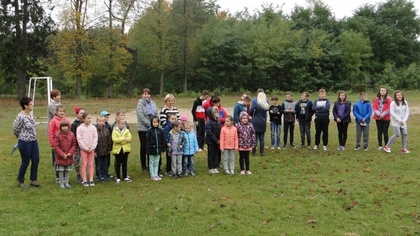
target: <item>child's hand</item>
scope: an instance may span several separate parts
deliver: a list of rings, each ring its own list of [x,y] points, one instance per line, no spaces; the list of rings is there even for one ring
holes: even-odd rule
[[[220,149],[221,152],[225,151],[223,150],[225,149]]]
[[[166,145],[169,147],[171,147],[171,144],[169,143]]]
[[[178,147],[182,149],[183,147],[183,145],[178,145],[180,146]]]

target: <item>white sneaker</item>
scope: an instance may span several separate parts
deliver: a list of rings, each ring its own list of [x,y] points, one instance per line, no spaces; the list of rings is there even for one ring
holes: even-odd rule
[[[326,151],[327,151],[327,146],[323,146],[323,150]]]
[[[233,176],[234,174],[234,170],[230,170],[230,172]]]
[[[248,175],[251,175],[252,173],[252,172],[248,170],[249,171],[246,171],[247,176]]]
[[[213,169],[213,171],[215,174],[219,174],[219,171],[217,169]]]
[[[225,170],[225,173],[229,175],[232,173],[228,170]]]
[[[209,172],[210,174],[214,174],[214,169],[210,169]]]
[[[120,183],[121,180],[120,179],[116,179],[116,183]]]
[[[313,148],[314,150],[318,150],[318,146],[316,144]]]
[[[271,150],[274,150],[276,148],[272,147],[271,146]]]
[[[383,150],[383,147],[381,146],[379,146],[377,150],[379,151]]]

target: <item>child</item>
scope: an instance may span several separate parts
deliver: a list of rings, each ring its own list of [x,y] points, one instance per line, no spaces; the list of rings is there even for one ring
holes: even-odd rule
[[[54,145],[56,170],[58,171],[59,177],[60,188],[64,189],[65,188],[72,188],[69,184],[69,174],[72,169],[73,159],[73,155],[76,149],[76,140],[75,136],[69,129],[69,124],[64,120],[60,122],[60,129],[54,137]]]
[[[61,94],[59,90],[54,89],[50,91],[50,99],[51,97],[50,103],[48,106],[48,114],[47,131],[47,135],[48,133],[48,129],[50,121],[53,119],[56,113],[56,107],[59,105],[61,105],[60,101],[61,99]]]
[[[375,98],[374,98],[372,106],[374,115],[373,117],[376,121],[377,131],[378,146],[379,144],[378,151],[382,150],[383,145],[382,140],[382,135],[383,137],[385,146],[388,143],[389,139],[388,131],[391,117],[390,112],[390,105],[392,101],[391,97],[388,94],[388,88],[381,86]]]
[[[115,156],[115,164],[116,182],[120,184],[121,178],[121,168],[122,170],[122,176],[124,181],[129,182],[133,181],[128,177],[127,172],[128,155],[131,151],[131,147],[130,145],[132,138],[130,131],[127,127],[127,122],[121,118],[117,120],[112,133],[112,137],[113,145],[112,152]]]
[[[248,112],[248,111],[250,107],[251,99],[248,95],[244,94],[243,94],[240,101],[238,101],[235,105],[233,109],[233,114],[234,124],[238,124],[239,122],[239,116],[242,111],[244,111]]]
[[[155,181],[162,180],[158,174],[158,169],[160,157],[160,154],[166,150],[165,144],[165,140],[164,136],[163,131],[159,126],[159,119],[157,115],[152,115],[151,120],[151,128],[148,129],[146,136],[146,152],[149,156],[149,169],[151,180]]]
[[[292,92],[288,91],[287,93],[286,91],[286,100],[284,101],[282,106],[283,110],[284,138],[283,137],[284,143],[284,144],[283,148],[286,149],[287,145],[287,139],[289,131],[290,129],[290,147],[294,148],[294,136],[295,116],[295,108],[296,104],[293,100],[292,96],[293,96]]]
[[[334,120],[337,124],[338,136],[339,142],[339,146],[336,150],[345,150],[345,148],[347,137],[348,126],[351,121],[351,116],[350,118],[351,110],[351,102],[347,100],[347,96],[345,92],[346,91],[339,91],[337,100],[334,104],[333,109],[333,114]]]
[[[168,141],[167,145],[169,149],[168,153],[171,157],[171,161],[172,167],[171,169],[173,174],[172,176],[176,178],[177,177],[181,177],[182,171],[182,157],[183,151],[185,144],[185,137],[182,135],[181,130],[181,123],[178,121],[174,121],[172,124],[172,129],[169,133]]]
[[[219,151],[220,137],[221,123],[219,119],[219,111],[217,106],[213,106],[206,110],[206,114],[209,119],[206,124],[206,139],[205,141],[208,146],[208,166],[210,174],[217,174],[219,173],[217,169],[219,165],[218,156]]]
[[[172,126],[175,121],[177,121],[177,115],[174,113],[169,113],[168,116],[168,121],[163,129],[164,136],[165,140],[166,148],[166,173],[169,177],[170,176],[177,173],[172,173],[171,157],[170,154],[168,145],[169,141],[169,134],[173,127],[174,126]],[[161,161],[159,164],[160,167],[161,163]]]
[[[114,128],[117,124],[118,120],[124,120],[125,122],[125,126],[128,130],[130,128],[128,122],[125,121],[126,113],[124,110],[118,110],[116,113],[116,117],[114,122],[112,126],[112,129],[114,129]],[[108,115],[109,117],[109,112]]]
[[[76,112],[76,117],[72,124],[71,125],[71,130],[74,135],[76,135],[75,136],[77,140],[77,132],[76,134],[77,129],[82,122],[82,116],[85,111],[83,108],[75,107],[74,110],[75,114]],[[80,149],[76,141],[77,146],[73,156],[74,161],[74,165],[76,172],[77,178],[76,182],[78,183],[82,182],[82,179],[80,173]]]
[[[90,123],[92,118],[89,113],[85,112],[82,116],[83,123],[77,128],[76,135],[77,140],[80,150],[81,150],[82,166],[81,174],[82,178],[82,183],[84,187],[95,186],[93,179],[94,175],[94,168],[93,164],[94,160],[94,151],[97,145],[98,141],[98,136],[96,128]],[[87,174],[86,176],[87,167],[89,172],[89,182],[87,182]]]
[[[181,130],[185,130],[185,126],[184,128],[186,122],[187,122],[189,118],[188,115],[184,114],[181,114],[180,118],[181,124]]]
[[[315,138],[315,144],[314,149],[317,150],[319,146],[320,142],[321,134],[322,132],[323,150],[325,151],[327,150],[328,142],[328,129],[330,120],[329,117],[330,103],[329,99],[326,98],[326,93],[325,89],[321,89],[317,92],[319,92],[319,99],[315,100],[312,107],[313,112],[315,112],[315,131],[316,129]]]
[[[276,149],[274,148],[280,149],[280,143],[281,125],[281,121],[282,113],[283,109],[281,105],[278,104],[278,97],[276,96],[271,97],[272,104],[269,109],[270,124],[271,136],[271,149]]]
[[[307,148],[311,146],[311,136],[310,131],[312,119],[313,112],[312,111],[312,103],[309,99],[310,94],[306,91],[301,93],[301,98],[296,105],[296,118],[299,123],[301,142],[301,146],[302,148],[306,147],[305,144],[305,135],[306,137]]]
[[[193,104],[192,110],[191,110],[193,118],[196,127],[198,146],[199,144],[199,151],[203,151],[204,146],[205,132],[205,109],[203,108],[203,104],[205,100],[209,97],[209,92],[206,90],[204,90],[201,95],[201,96],[196,99]]]
[[[97,174],[98,181],[109,181],[109,175],[107,167],[109,166],[108,160],[107,158],[110,153],[112,149],[112,139],[108,129],[105,126],[105,118],[101,116],[97,117],[97,122],[96,126],[98,137],[98,142],[97,146],[95,150],[95,158],[97,166],[96,170]]]
[[[238,148],[238,135],[237,130],[233,123],[233,117],[229,115],[225,118],[225,123],[220,132],[220,149],[223,154],[224,157],[223,162],[223,167],[225,171],[226,174],[234,174],[235,164],[234,151],[239,149]]]
[[[54,137],[56,133],[60,130],[60,125],[61,121],[65,121],[69,124],[67,125],[70,126],[70,121],[65,116],[65,109],[63,105],[57,105],[56,108],[55,116],[53,117],[49,123],[48,129],[48,133],[50,145],[52,150],[52,163],[55,168],[53,169],[57,169],[55,165],[55,161],[54,142]],[[56,171],[56,183],[60,182],[59,181],[58,171]]]
[[[110,136],[112,136],[113,125],[109,124],[109,119],[110,113],[106,111],[101,111],[100,116],[104,118],[104,125],[106,129],[108,129]],[[114,177],[109,174],[109,169],[111,162],[111,155],[110,153],[106,155],[106,161],[105,161],[107,166],[105,167],[106,171],[108,174],[108,179]],[[111,147],[112,145],[112,137],[111,139]]]
[[[240,113],[240,122],[236,126],[238,134],[238,138],[239,160],[241,172],[241,175],[252,174],[250,170],[250,166],[249,157],[250,152],[256,145],[255,131],[253,125],[249,121],[249,115],[245,112]]]
[[[186,121],[184,125],[184,131],[182,131],[182,133],[185,138],[185,142],[183,154],[183,168],[184,174],[186,177],[189,173],[190,174],[195,177],[194,158],[194,154],[198,152],[199,148],[196,136],[193,131],[192,129],[193,123],[189,121]]]
[[[369,132],[369,128],[370,118],[372,114],[372,108],[370,103],[367,98],[367,94],[364,92],[359,93],[359,99],[355,104],[354,103],[353,111],[356,121],[356,145],[355,150],[360,150],[360,147],[361,137],[363,133],[363,147],[366,152],[368,150]]]
[[[393,100],[390,107],[391,121],[391,125],[394,131],[394,135],[390,138],[388,142],[384,148],[384,152],[391,153],[391,149],[390,147],[395,140],[401,135],[402,139],[401,143],[402,147],[401,152],[404,153],[411,153],[406,147],[407,141],[407,121],[409,117],[409,109],[407,101],[404,98],[402,91],[398,90],[394,92],[394,102]]]

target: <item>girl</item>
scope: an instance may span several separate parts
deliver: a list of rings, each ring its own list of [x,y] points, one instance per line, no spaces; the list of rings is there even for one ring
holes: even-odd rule
[[[339,146],[336,150],[345,150],[345,148],[347,137],[348,126],[351,121],[350,112],[351,114],[351,102],[347,100],[347,96],[345,92],[346,91],[339,91],[337,100],[334,104],[333,109],[333,114],[334,120],[337,124],[338,136],[339,142]]]
[[[182,133],[185,138],[185,142],[183,156],[183,165],[184,175],[188,175],[189,172],[192,176],[195,176],[194,159],[194,154],[198,152],[199,148],[198,142],[193,130],[193,123],[189,121],[186,121],[184,125],[184,131],[182,131]]]
[[[237,130],[235,126],[233,126],[233,117],[229,115],[225,118],[225,123],[221,130],[220,135],[220,149],[223,154],[224,157],[223,162],[223,167],[225,171],[226,174],[234,174],[234,168],[235,164],[234,153],[235,150],[238,150],[238,135]],[[228,163],[229,160],[229,165]]]
[[[73,159],[73,155],[76,149],[76,139],[74,133],[70,132],[69,125],[65,120],[60,123],[60,131],[55,135],[54,140],[54,148],[56,160],[55,159],[56,169],[59,175],[60,188],[64,189],[65,188],[72,188],[69,184],[69,174],[72,169]]]
[[[243,175],[248,174],[252,174],[249,167],[249,154],[252,149],[255,148],[256,144],[255,131],[253,126],[249,121],[249,115],[245,112],[241,112],[240,115],[240,123],[236,125],[237,130],[238,134],[238,142],[239,156],[239,160],[241,171],[240,173]]]
[[[21,164],[19,170],[18,177],[17,175],[18,186],[22,188],[26,188],[24,181],[25,174],[30,162],[31,162],[31,167],[30,178],[31,182],[30,186],[35,187],[41,187],[37,180],[37,176],[39,160],[39,148],[37,140],[36,128],[36,124],[32,114],[33,108],[33,103],[31,98],[27,97],[22,97],[19,102],[22,110],[17,116],[13,123],[13,131],[14,135],[18,138],[18,146],[21,156]]]
[[[378,149],[379,151],[382,150],[382,135],[384,140],[384,144],[387,144],[388,140],[388,131],[390,123],[391,116],[390,113],[390,105],[392,101],[391,97],[388,96],[388,92],[387,88],[383,87],[380,87],[376,97],[374,98],[372,106],[373,107],[374,117],[375,121],[376,119],[377,133],[377,137],[379,146]]]
[[[115,182],[120,183],[121,177],[121,165],[122,167],[123,180],[127,182],[133,181],[128,177],[127,173],[127,169],[128,155],[131,151],[131,147],[130,145],[132,138],[131,134],[128,128],[126,128],[126,121],[123,119],[118,119],[112,133],[112,137],[113,145],[112,152],[115,156],[115,170],[117,178]]]
[[[410,151],[406,149],[407,137],[407,121],[409,117],[409,107],[407,102],[404,98],[403,94],[400,90],[396,90],[394,94],[394,101],[391,102],[390,109],[391,121],[390,123],[394,131],[394,135],[390,138],[386,145],[383,149],[388,153],[391,153],[391,149],[390,147],[393,142],[401,135],[402,139],[402,146],[401,153],[410,153]]]
[[[151,127],[146,134],[146,138],[145,142],[146,152],[149,156],[149,169],[151,180],[156,181],[161,180],[158,174],[158,167],[160,158],[160,154],[166,150],[165,141],[163,131],[159,126],[159,118],[155,115],[153,115],[150,120],[151,125],[149,126]]]
[[[54,138],[56,134],[60,129],[60,123],[63,121],[67,122],[69,127],[70,127],[70,121],[65,116],[65,109],[63,105],[60,104],[56,106],[55,116],[51,119],[51,120],[48,125],[48,134],[51,150],[52,148],[52,164],[55,168],[56,170],[55,163],[54,140]],[[58,184],[59,180],[58,171],[56,171],[56,181]]]
[[[219,119],[219,111],[216,105],[206,110],[206,116],[210,119],[206,123],[205,127],[206,129],[206,135],[205,142],[208,147],[208,155],[207,153],[208,160],[208,166],[210,174],[217,174],[219,173],[217,169],[219,165],[218,156],[220,148],[219,149],[220,140],[219,142],[220,137],[221,123]]]
[[[95,185],[93,180],[94,176],[94,168],[93,164],[94,158],[94,151],[97,145],[98,137],[97,130],[91,123],[92,116],[89,113],[85,112],[82,116],[83,123],[77,128],[76,134],[76,138],[80,149],[82,161],[82,171],[81,169],[82,184],[86,187]],[[89,184],[87,181],[86,171],[88,166],[89,170]]]

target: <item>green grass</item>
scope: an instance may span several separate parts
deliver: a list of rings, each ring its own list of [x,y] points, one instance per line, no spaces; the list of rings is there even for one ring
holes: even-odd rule
[[[370,144],[369,151],[353,151],[355,140],[355,127],[352,123],[349,128],[348,150],[342,152],[334,151],[338,145],[335,122],[330,122],[330,140],[329,151],[317,151],[310,149],[266,150],[265,157],[251,157],[252,176],[229,176],[222,174],[212,176],[208,174],[206,153],[200,153],[195,156],[197,176],[178,179],[166,177],[160,182],[152,182],[146,174],[141,172],[138,155],[139,143],[134,123],[131,129],[133,135],[132,152],[129,156],[129,173],[133,179],[133,183],[100,183],[93,187],[85,188],[74,183],[75,173],[71,173],[73,189],[63,191],[54,181],[54,173],[51,164],[50,150],[45,133],[45,123],[37,126],[41,153],[41,162],[39,168],[39,178],[42,188],[21,189],[17,187],[16,177],[20,162],[18,150],[11,158],[8,154],[16,140],[12,134],[12,123],[19,110],[17,101],[2,99],[0,103],[3,111],[0,117],[3,124],[0,128],[1,135],[0,189],[1,212],[0,235],[200,235],[413,235],[420,235],[419,169],[420,163],[417,151],[420,147],[416,139],[420,132],[416,123],[420,121],[420,117],[417,113],[410,117],[408,147],[412,153],[405,155],[398,152],[400,139],[393,146],[393,154],[376,151],[376,127],[371,124]],[[62,100],[69,111],[73,106],[82,104],[87,110],[97,114],[104,109],[114,113],[119,108],[129,110],[135,108],[138,99],[78,100]],[[193,98],[181,98],[177,100],[177,107],[190,108]],[[405,95],[413,108],[420,97],[413,92]],[[225,107],[233,106],[237,97],[221,97]],[[42,107],[36,110],[36,115],[42,116],[46,102],[41,100],[36,103]],[[299,140],[298,130],[295,128],[295,142]],[[161,106],[162,98],[153,98]],[[269,141],[269,132],[266,132],[266,145]],[[352,102],[356,100],[356,95],[351,95]],[[332,101],[336,95],[330,95]]]

